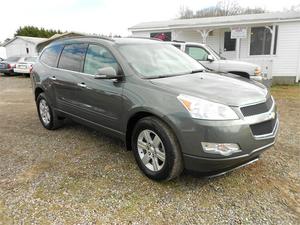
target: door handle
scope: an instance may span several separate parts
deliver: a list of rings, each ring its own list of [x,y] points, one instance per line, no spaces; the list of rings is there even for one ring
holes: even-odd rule
[[[57,80],[55,76],[53,76],[48,78],[52,79],[50,80]]]
[[[88,86],[83,83],[77,83],[77,86],[84,88],[88,88],[86,87]]]

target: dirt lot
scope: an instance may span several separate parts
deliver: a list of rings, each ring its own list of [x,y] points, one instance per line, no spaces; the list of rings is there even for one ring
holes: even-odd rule
[[[141,174],[131,152],[126,151],[122,143],[82,126],[70,123],[63,128],[55,131],[49,131],[43,128],[38,119],[31,91],[30,79],[22,77],[0,77],[0,224],[129,224],[298,224],[300,212],[300,159],[300,124],[300,86],[277,86],[271,90],[278,104],[281,120],[280,132],[276,145],[263,154],[259,162],[216,179],[200,179],[186,174],[173,181],[164,183],[153,182]]]

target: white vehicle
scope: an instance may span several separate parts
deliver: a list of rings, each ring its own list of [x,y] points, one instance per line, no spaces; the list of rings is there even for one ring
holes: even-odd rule
[[[260,82],[267,86],[270,86],[270,80],[262,75],[260,66],[250,63],[241,61],[233,60],[228,60],[221,56],[211,48],[207,45],[202,44],[198,43],[188,42],[175,41],[171,42],[168,42],[186,53],[198,61],[204,66],[209,69],[216,72],[229,73],[235,74],[240,76]]]
[[[17,63],[15,68],[14,69],[14,73],[26,74],[30,74],[33,66],[33,63],[34,65],[37,59],[37,57],[23,57],[25,58],[21,58],[19,62]]]

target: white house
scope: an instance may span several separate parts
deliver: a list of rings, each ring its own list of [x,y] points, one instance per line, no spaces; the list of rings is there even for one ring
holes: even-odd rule
[[[16,37],[9,41],[3,44],[2,46],[5,47],[6,51],[6,55],[7,57],[16,56],[35,56],[38,54],[36,49],[36,45],[41,42],[47,40],[46,38],[29,37],[23,36],[16,36]]]
[[[273,83],[290,83],[299,82],[300,76],[300,12],[282,12],[278,13],[272,13],[216,17],[189,19],[179,19],[166,21],[150,22],[141,23],[129,28],[133,36],[140,37],[162,37],[168,40],[175,40],[206,43],[223,56],[228,59],[237,59],[255,63],[261,66],[263,70],[268,76],[273,78]],[[231,35],[241,38],[232,39]]]

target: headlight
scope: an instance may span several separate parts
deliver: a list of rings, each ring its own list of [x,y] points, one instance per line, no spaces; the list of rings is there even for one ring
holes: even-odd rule
[[[256,67],[254,73],[256,76],[260,76],[261,74],[261,68],[260,67]]]
[[[213,120],[232,120],[239,119],[239,118],[235,112],[229,107],[225,105],[208,101],[203,99],[198,98],[186,95],[180,94],[177,98],[188,111],[190,113],[191,117],[196,119]]]

